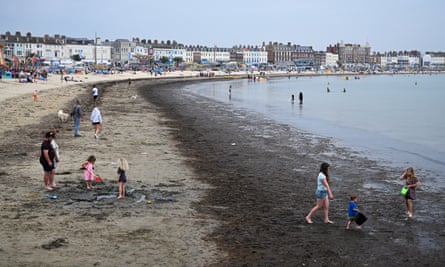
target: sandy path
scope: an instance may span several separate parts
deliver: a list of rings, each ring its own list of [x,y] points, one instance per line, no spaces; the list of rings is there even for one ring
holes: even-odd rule
[[[130,87],[125,83],[99,84],[102,97],[100,107],[105,119],[100,139],[94,139],[88,118],[92,107],[90,96],[91,84],[77,83],[56,89],[40,90],[38,101],[34,102],[32,98],[33,87],[26,85],[14,85],[28,92],[19,96],[3,94],[0,135],[2,139],[0,157],[3,163],[0,170],[1,226],[0,257],[4,266],[204,266],[216,259],[218,252],[214,243],[202,240],[218,223],[210,218],[202,217],[191,207],[192,203],[198,201],[208,186],[196,181],[193,172],[184,164],[185,158],[177,151],[175,142],[169,138],[170,129],[160,122],[164,120],[159,110],[139,97],[132,99],[139,82],[134,81]],[[44,132],[55,126],[60,131],[56,139],[61,148],[61,160],[56,177],[59,188],[52,193],[58,197],[55,201],[44,196],[42,177],[43,173],[38,161],[40,147]],[[58,109],[70,110],[77,96],[82,99],[84,114],[80,129],[82,137],[73,139],[72,122],[58,123],[56,114]],[[79,168],[81,162],[91,154],[97,155],[96,172],[104,178],[105,184],[96,186],[92,192],[87,192],[82,181],[83,173]],[[130,164],[128,187],[129,196],[121,201],[109,197],[117,193],[116,168],[111,164],[119,157],[126,157]],[[156,201],[161,197],[173,197],[174,201]],[[153,204],[147,204],[146,200],[151,200]]]

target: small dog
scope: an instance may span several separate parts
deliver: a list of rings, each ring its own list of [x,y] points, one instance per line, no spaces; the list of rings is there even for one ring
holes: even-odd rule
[[[58,120],[62,122],[67,122],[70,115],[67,113],[63,112],[63,110],[59,110],[58,113]]]

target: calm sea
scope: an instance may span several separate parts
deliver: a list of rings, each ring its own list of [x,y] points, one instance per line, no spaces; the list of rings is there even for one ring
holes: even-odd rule
[[[224,102],[235,108],[240,108],[258,112],[279,122],[319,135],[330,137],[338,144],[352,148],[387,165],[407,167],[409,165],[435,175],[443,187],[445,183],[439,176],[445,168],[445,75],[384,75],[362,76],[357,79],[351,75],[347,81],[344,76],[325,76],[272,78],[264,81],[250,82],[244,79],[199,84],[186,88],[194,93],[219,101]],[[304,98],[302,106],[298,102],[299,91],[303,93]],[[295,94],[295,103],[291,101],[291,94]],[[229,86],[232,86],[230,98],[228,92]]]

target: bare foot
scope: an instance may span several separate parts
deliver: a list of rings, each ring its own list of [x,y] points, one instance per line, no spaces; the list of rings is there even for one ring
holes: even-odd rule
[[[325,221],[326,224],[334,224],[334,222],[330,220]]]
[[[305,219],[308,224],[312,224],[313,223],[311,219],[309,217],[305,217]]]

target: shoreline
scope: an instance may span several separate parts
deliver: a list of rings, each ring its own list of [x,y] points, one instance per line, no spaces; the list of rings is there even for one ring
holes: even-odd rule
[[[317,77],[288,80],[288,78],[276,78],[261,83],[261,91],[256,90],[260,86],[243,80],[215,82],[208,86],[199,86],[197,90],[187,86],[187,91],[226,103],[230,103],[229,108],[234,107],[256,110],[268,117],[272,117],[284,124],[288,124],[299,129],[303,129],[311,133],[333,138],[338,146],[353,147],[362,154],[393,167],[398,166],[402,168],[407,165],[417,166],[417,174],[421,176],[440,177],[443,164],[440,159],[444,158],[443,145],[440,141],[438,133],[443,132],[443,128],[440,123],[431,124],[434,120],[427,120],[421,125],[431,125],[425,128],[417,125],[425,118],[434,117],[430,110],[440,111],[440,104],[435,102],[439,98],[430,96],[441,92],[439,85],[445,75],[428,76],[407,76],[374,76],[362,77],[361,81],[351,83],[340,77]],[[422,94],[423,102],[417,105],[418,112],[407,114],[415,109],[407,109],[408,113],[401,110],[405,103],[412,102],[403,99],[411,94]],[[285,101],[291,103],[289,95],[296,93],[298,98],[298,91],[305,92],[306,105],[286,105]],[[365,86],[372,87],[375,81],[386,85],[390,83],[403,84],[397,92],[397,87],[387,86],[389,90],[382,90],[383,86],[370,90],[361,90]],[[396,103],[387,107],[383,105],[376,107],[374,103],[385,103],[389,102],[384,97],[380,100],[371,98],[386,95],[391,96],[396,95]],[[428,182],[428,190],[439,192],[444,185],[438,178]],[[316,108],[322,101],[326,101],[327,105],[335,107],[334,103],[342,102],[335,111],[330,109],[325,110],[326,114],[320,111],[327,106]],[[404,128],[400,122],[409,117],[412,121],[413,131]],[[314,96],[316,92],[324,93],[326,83],[335,95],[330,94],[331,98],[324,99],[328,94]],[[363,123],[358,120],[351,124],[349,120],[351,115],[366,118]],[[350,94],[342,98],[336,93],[346,87]],[[353,98],[360,93],[370,93],[369,97]],[[228,98],[227,89],[233,85],[233,93]],[[387,109],[397,111],[389,115],[382,111]],[[418,81],[420,86],[410,87],[405,85],[413,84]],[[266,94],[264,88],[275,88]],[[416,137],[409,139],[400,138],[407,136]],[[358,105],[357,101],[362,100],[363,104]],[[366,125],[376,125],[372,129]],[[422,187],[426,188],[427,183],[423,183]],[[418,115],[426,112],[429,115]],[[268,103],[263,108],[262,103]],[[386,129],[380,132],[376,129]],[[360,116],[356,113],[360,109]],[[337,112],[343,116],[338,117]]]
[[[67,86],[83,85],[87,85],[91,86],[95,83],[100,84],[110,82],[124,82],[129,79],[133,81],[158,80],[180,79],[187,80],[226,80],[247,78],[248,72],[237,72],[231,73],[215,72],[215,77],[200,77],[198,71],[175,71],[154,77],[147,72],[138,71],[137,73],[129,72],[114,74],[98,74],[78,75],[80,74],[70,75],[77,81],[61,82],[59,76],[51,73],[47,81],[39,81],[32,83],[19,83],[17,79],[6,79],[4,78],[0,80],[0,101],[17,96],[28,94],[32,96],[34,90],[40,91],[56,88],[63,88]],[[351,72],[331,73],[303,72],[275,72],[267,71],[265,76],[270,78],[279,77],[299,77],[322,76],[361,76],[384,75],[423,75],[444,74],[445,72],[409,72],[387,73],[376,73],[372,74]],[[21,91],[10,91],[11,86],[15,90]],[[260,75],[258,71],[253,74]]]

